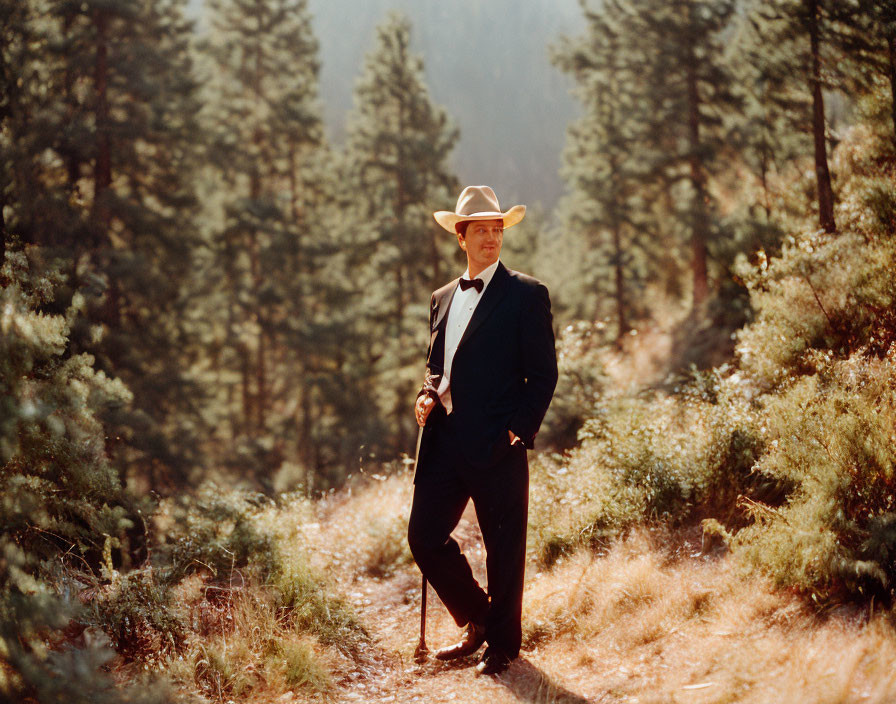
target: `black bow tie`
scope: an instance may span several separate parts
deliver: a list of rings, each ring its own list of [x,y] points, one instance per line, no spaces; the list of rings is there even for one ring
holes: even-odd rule
[[[459,282],[460,288],[465,291],[472,287],[476,289],[477,293],[481,293],[484,287],[484,281],[478,278],[471,280],[461,278]]]

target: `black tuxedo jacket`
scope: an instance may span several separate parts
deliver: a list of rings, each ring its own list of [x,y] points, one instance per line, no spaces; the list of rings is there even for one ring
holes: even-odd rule
[[[500,460],[509,448],[509,429],[530,449],[552,398],[558,376],[549,294],[545,286],[532,277],[507,269],[500,263],[480,300],[456,350],[452,365],[450,383],[453,412],[453,426],[458,432],[464,457],[474,467],[482,469]],[[424,384],[419,394],[429,394],[438,402],[436,391],[442,377],[447,315],[459,278],[432,293],[430,312],[430,339]],[[429,423],[423,432],[417,466],[418,476],[426,471]]]

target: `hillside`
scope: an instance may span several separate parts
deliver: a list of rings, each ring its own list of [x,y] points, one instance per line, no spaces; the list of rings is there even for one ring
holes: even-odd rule
[[[234,586],[219,618],[234,624],[216,637],[190,635],[186,651],[212,654],[217,680],[208,676],[209,660],[187,656],[171,670],[182,693],[196,692],[207,701],[274,702],[462,702],[472,704],[623,702],[798,702],[808,704],[835,702],[891,702],[896,696],[896,634],[886,614],[842,607],[820,617],[794,596],[777,590],[763,578],[744,576],[735,560],[704,543],[699,531],[635,531],[599,552],[577,551],[547,569],[532,556],[528,567],[524,611],[524,645],[521,657],[505,674],[495,678],[475,678],[472,658],[446,665],[432,659],[419,665],[412,660],[419,632],[420,584],[417,569],[409,563],[402,531],[410,501],[411,476],[402,472],[356,478],[351,487],[320,502],[310,512],[285,507],[265,517],[267,525],[293,525],[314,569],[326,574],[333,593],[349,604],[369,640],[358,649],[348,641],[330,643],[312,638],[299,674],[286,681],[277,678],[263,648],[265,619],[245,620],[245,604],[261,596],[261,587]],[[430,589],[426,634],[430,649],[452,642],[459,632]],[[471,510],[455,532],[473,563],[477,578],[484,579],[483,553]],[[209,602],[201,599],[192,609],[203,613]]]

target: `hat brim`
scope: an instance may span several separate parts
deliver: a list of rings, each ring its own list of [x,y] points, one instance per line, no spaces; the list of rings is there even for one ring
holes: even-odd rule
[[[434,218],[438,223],[442,227],[453,234],[456,232],[455,225],[461,222],[468,221],[501,219],[504,223],[504,230],[517,224],[524,218],[526,211],[526,205],[517,205],[504,212],[482,212],[469,215],[462,215],[449,211],[438,211],[433,214]]]

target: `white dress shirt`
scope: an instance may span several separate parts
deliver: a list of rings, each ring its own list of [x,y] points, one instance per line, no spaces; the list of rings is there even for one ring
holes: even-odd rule
[[[453,360],[458,346],[478,304],[486,290],[498,266],[498,260],[480,273],[476,278],[481,279],[484,285],[480,293],[473,286],[463,291],[459,284],[455,290],[451,301],[446,323],[446,330],[443,371],[438,393],[441,401],[449,415],[453,409],[450,390],[450,377]],[[469,280],[469,267],[460,278]]]

